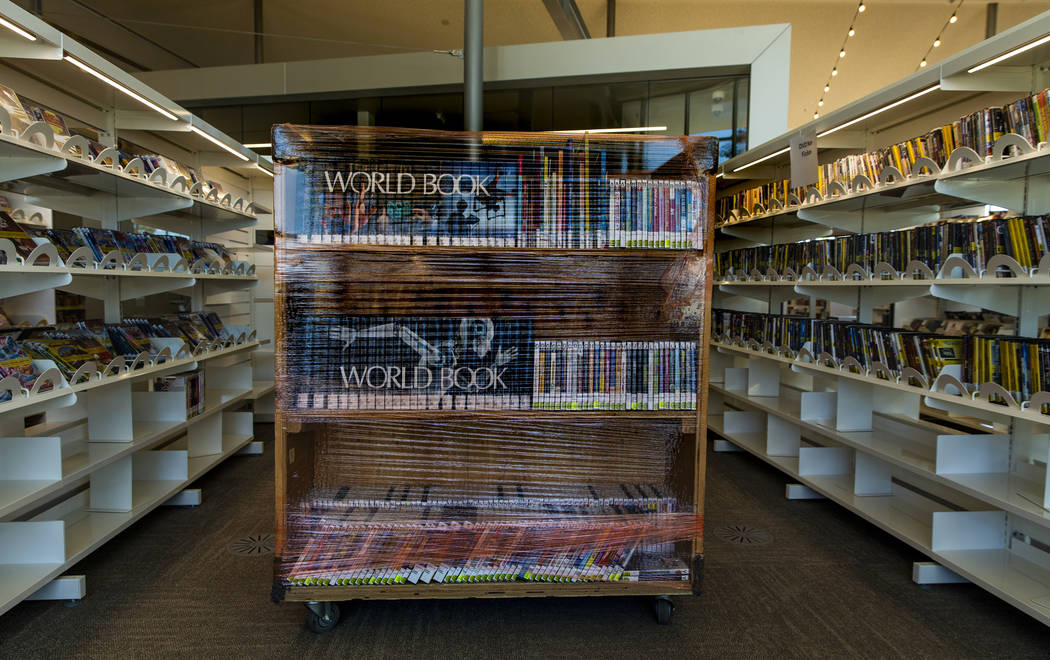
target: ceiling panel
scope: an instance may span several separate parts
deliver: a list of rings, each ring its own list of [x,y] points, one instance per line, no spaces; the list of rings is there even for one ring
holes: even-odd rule
[[[791,126],[811,118],[833,65],[840,67],[822,111],[831,110],[912,73],[956,4],[941,0],[867,0],[868,10],[857,19],[857,35],[848,41],[846,59],[835,57],[857,6],[857,0],[616,0],[616,36],[776,23],[792,23]],[[255,59],[253,31],[253,0],[184,0],[168,3],[115,0],[44,0],[44,18],[81,39],[128,70],[151,70],[252,63]],[[263,0],[264,61],[273,62],[461,48],[463,41],[463,0],[303,0]],[[485,4],[485,45],[554,42],[562,39],[541,0],[488,0]],[[984,38],[986,2],[967,0],[959,12],[960,20],[942,34],[943,45],[931,53],[930,65]],[[1050,9],[1050,0],[1010,0],[997,3],[1000,30]],[[593,37],[606,35],[606,0],[575,0]]]

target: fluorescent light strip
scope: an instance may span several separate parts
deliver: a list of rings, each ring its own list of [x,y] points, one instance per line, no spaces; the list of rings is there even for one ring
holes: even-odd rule
[[[174,121],[178,121],[178,117],[171,112],[163,108],[100,72],[67,54],[64,59],[86,72],[103,81],[122,92],[164,116]]]
[[[274,178],[274,174],[270,171],[263,167],[257,163],[256,166],[257,168],[267,175]]]
[[[249,149],[263,149],[272,148],[272,143],[266,142],[268,143],[246,143],[242,146]]]
[[[790,147],[787,147],[761,158],[734,169],[733,172],[741,171],[752,166],[770,159],[781,154],[786,153],[790,150]]]
[[[724,172],[720,172],[716,174],[716,178],[723,178],[724,176]]]
[[[15,24],[0,16],[0,25],[1,25],[30,41],[36,41],[37,37]]]
[[[940,89],[940,83],[936,85],[882,107],[854,119],[822,132],[817,135],[818,138],[824,137],[842,129],[860,122],[929,93]]]
[[[223,149],[242,160],[249,161],[249,157],[240,152],[197,127],[191,125],[190,127],[193,132]]]
[[[983,63],[970,68],[967,72],[971,74],[998,63],[1016,55],[1027,51],[1050,41],[1050,34],[1042,38],[1035,41],[1019,47],[1015,49]]]
[[[667,130],[667,126],[648,126],[646,127],[614,128],[596,129],[585,129],[573,130],[551,131],[558,133],[572,133],[576,134],[603,133],[631,133],[646,132],[663,131]]]

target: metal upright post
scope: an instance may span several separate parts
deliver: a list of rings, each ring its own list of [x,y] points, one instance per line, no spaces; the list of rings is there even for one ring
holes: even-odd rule
[[[466,131],[482,131],[483,102],[483,0],[465,0],[464,82],[464,122]]]

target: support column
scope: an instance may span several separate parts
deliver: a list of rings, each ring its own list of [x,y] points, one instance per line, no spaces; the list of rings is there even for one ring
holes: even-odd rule
[[[465,0],[464,77],[464,128],[468,131],[482,131],[483,102],[483,0]]]

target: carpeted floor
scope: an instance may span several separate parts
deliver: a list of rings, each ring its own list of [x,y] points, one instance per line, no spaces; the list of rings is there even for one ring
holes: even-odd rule
[[[919,587],[910,581],[911,563],[922,556],[830,502],[784,500],[784,476],[746,454],[711,454],[707,510],[706,594],[698,598],[681,598],[671,627],[656,626],[650,601],[631,598],[376,602],[346,606],[342,623],[330,634],[318,635],[305,630],[303,605],[270,603],[270,556],[236,556],[227,549],[235,539],[272,531],[272,442],[263,457],[234,457],[198,482],[205,495],[202,507],[159,509],[91,556],[71,572],[87,575],[88,596],[76,606],[53,602],[25,602],[0,618],[0,658],[131,657],[241,658],[310,657],[705,657],[1048,657],[1050,630],[971,584]],[[714,529],[743,524],[769,533],[771,543],[744,546],[715,538]],[[272,438],[272,426],[258,426],[258,438]]]

